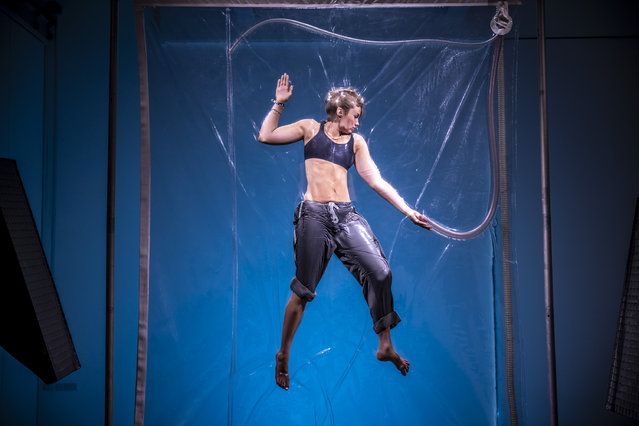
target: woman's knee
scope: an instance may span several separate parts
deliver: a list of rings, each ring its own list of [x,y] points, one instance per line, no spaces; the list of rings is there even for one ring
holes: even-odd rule
[[[377,288],[383,288],[390,287],[392,283],[392,273],[388,265],[383,265],[383,266],[376,269],[376,270],[369,274],[369,277],[373,285]]]

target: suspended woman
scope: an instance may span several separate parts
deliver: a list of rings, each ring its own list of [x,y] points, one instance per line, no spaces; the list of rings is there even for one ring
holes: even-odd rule
[[[410,363],[399,355],[392,346],[390,330],[402,320],[394,310],[391,288],[392,277],[389,264],[377,240],[366,221],[351,204],[347,186],[347,171],[354,163],[359,174],[376,192],[408,217],[417,225],[430,230],[431,226],[426,217],[408,206],[393,187],[383,179],[371,157],[365,140],[358,134],[353,133],[358,126],[363,107],[363,98],[352,88],[332,89],[325,97],[327,119],[319,123],[312,119],[305,119],[283,126],[278,125],[280,116],[293,91],[288,74],[283,74],[277,83],[274,104],[262,123],[258,139],[264,144],[283,145],[303,140],[306,174],[308,186],[303,199],[294,212],[294,245],[296,274],[291,283],[292,294],[285,309],[281,345],[276,355],[275,380],[282,389],[289,389],[288,362],[291,343],[302,318],[306,303],[315,298],[315,290],[334,252],[361,285],[373,322],[373,328],[379,339],[379,347],[376,356],[379,361],[391,361],[404,376],[408,373]]]

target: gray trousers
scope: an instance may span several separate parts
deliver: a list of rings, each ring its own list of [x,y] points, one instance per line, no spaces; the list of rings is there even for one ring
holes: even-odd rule
[[[315,296],[315,290],[334,252],[363,288],[363,295],[368,305],[373,322],[373,328],[377,334],[387,328],[393,328],[402,320],[394,310],[391,288],[392,278],[389,264],[378,241],[364,218],[360,216],[351,203],[338,202],[322,203],[307,201],[302,201],[295,210],[294,219],[295,232],[294,239],[296,274],[291,283],[291,288],[302,300],[311,301]]]

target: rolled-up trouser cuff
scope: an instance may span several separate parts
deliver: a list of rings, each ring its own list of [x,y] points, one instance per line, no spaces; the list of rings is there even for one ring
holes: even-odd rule
[[[388,328],[394,328],[401,320],[398,314],[394,311],[384,316],[375,322],[373,326],[375,333],[379,334],[379,333]]]
[[[313,300],[316,294],[315,292],[312,292],[306,287],[295,277],[291,281],[290,287],[293,292],[303,300],[309,302]]]

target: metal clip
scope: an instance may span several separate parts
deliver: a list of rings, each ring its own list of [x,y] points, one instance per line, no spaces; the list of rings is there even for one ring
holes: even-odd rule
[[[494,34],[499,35],[504,35],[510,32],[512,25],[512,19],[508,13],[508,5],[507,1],[500,1],[496,8],[496,12],[492,20],[490,25],[492,30]]]

